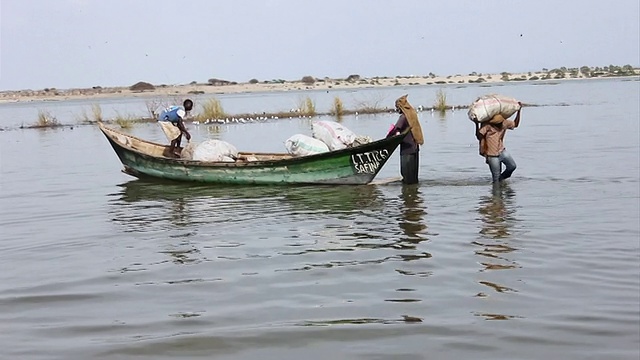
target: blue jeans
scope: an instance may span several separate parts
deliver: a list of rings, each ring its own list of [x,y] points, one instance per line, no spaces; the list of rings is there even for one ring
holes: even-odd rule
[[[509,153],[505,149],[497,156],[486,156],[486,162],[489,166],[492,175],[492,179],[494,183],[504,180],[510,177],[515,170],[517,166],[514,160]],[[505,164],[505,171],[501,173],[502,162]]]

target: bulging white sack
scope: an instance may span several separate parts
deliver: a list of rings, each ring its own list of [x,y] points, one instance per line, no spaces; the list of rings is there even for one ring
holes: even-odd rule
[[[295,156],[305,156],[326,152],[330,151],[329,150],[328,146],[322,141],[303,134],[295,134],[285,141],[285,147],[288,152],[289,153]]]
[[[339,123],[331,121],[314,121],[312,124],[312,133],[313,137],[325,143],[331,151],[342,149],[352,145],[357,136],[356,134]]]
[[[490,120],[494,115],[501,114],[505,119],[511,116],[521,108],[516,99],[510,97],[494,94],[482,96],[475,100],[471,105],[468,112],[469,119],[473,121],[484,122]]]
[[[184,159],[209,162],[217,162],[222,161],[229,162],[233,162],[238,155],[237,149],[231,144],[221,140],[210,139],[198,144],[190,143],[181,151],[181,157]]]

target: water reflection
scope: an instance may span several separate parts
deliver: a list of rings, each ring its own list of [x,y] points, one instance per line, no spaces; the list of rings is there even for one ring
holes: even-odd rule
[[[515,193],[511,187],[506,183],[493,186],[490,194],[480,198],[478,210],[481,216],[482,226],[480,233],[485,237],[491,239],[505,239],[511,236],[511,228],[515,220],[515,208],[514,203]]]
[[[414,185],[403,185],[401,195],[403,206],[401,210],[401,215],[399,221],[399,225],[406,237],[404,240],[409,243],[418,243],[424,240],[424,237],[427,229],[427,225],[424,221],[426,214],[426,207],[418,184]]]
[[[479,248],[474,253],[481,257],[480,263],[482,267],[480,273],[492,270],[506,270],[521,267],[508,256],[518,250],[512,245],[514,226],[517,221],[516,215],[515,192],[507,183],[494,186],[489,194],[481,197],[477,210],[480,215],[481,227],[479,233],[481,237],[472,243]],[[513,288],[487,280],[480,280],[480,284],[497,293],[516,292]],[[481,292],[477,296],[483,297],[487,295]]]
[[[436,111],[436,116],[438,120],[439,128],[442,133],[447,133],[447,115],[446,111]],[[434,116],[434,112],[432,112],[431,114],[433,118]]]
[[[123,226],[126,232],[144,232],[177,228],[188,229],[198,225],[215,223],[228,224],[251,220],[258,221],[270,218],[311,215],[332,217],[364,212],[377,212],[384,208],[385,202],[379,189],[373,185],[359,186],[300,186],[296,187],[274,186],[223,186],[135,180],[118,185],[118,191],[110,195],[110,210],[112,221]]]

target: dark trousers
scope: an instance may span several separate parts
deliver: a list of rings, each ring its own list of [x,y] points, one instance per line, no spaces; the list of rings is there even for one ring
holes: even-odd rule
[[[403,183],[408,184],[413,184],[418,183],[419,154],[420,153],[413,153],[409,154],[401,154],[400,164],[401,166],[401,174],[403,178]]]

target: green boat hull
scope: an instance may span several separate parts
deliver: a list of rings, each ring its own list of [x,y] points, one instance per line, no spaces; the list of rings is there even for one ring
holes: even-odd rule
[[[115,151],[123,165],[126,173],[139,178],[152,177],[180,181],[227,184],[366,184],[372,181],[399,145],[406,133],[380,140],[356,147],[303,157],[291,157],[285,154],[251,154],[258,161],[238,162],[202,162],[170,158],[143,152],[147,147],[165,149],[166,146],[145,141],[107,128],[100,124],[100,128]],[[266,160],[259,159],[278,156],[281,158]]]

